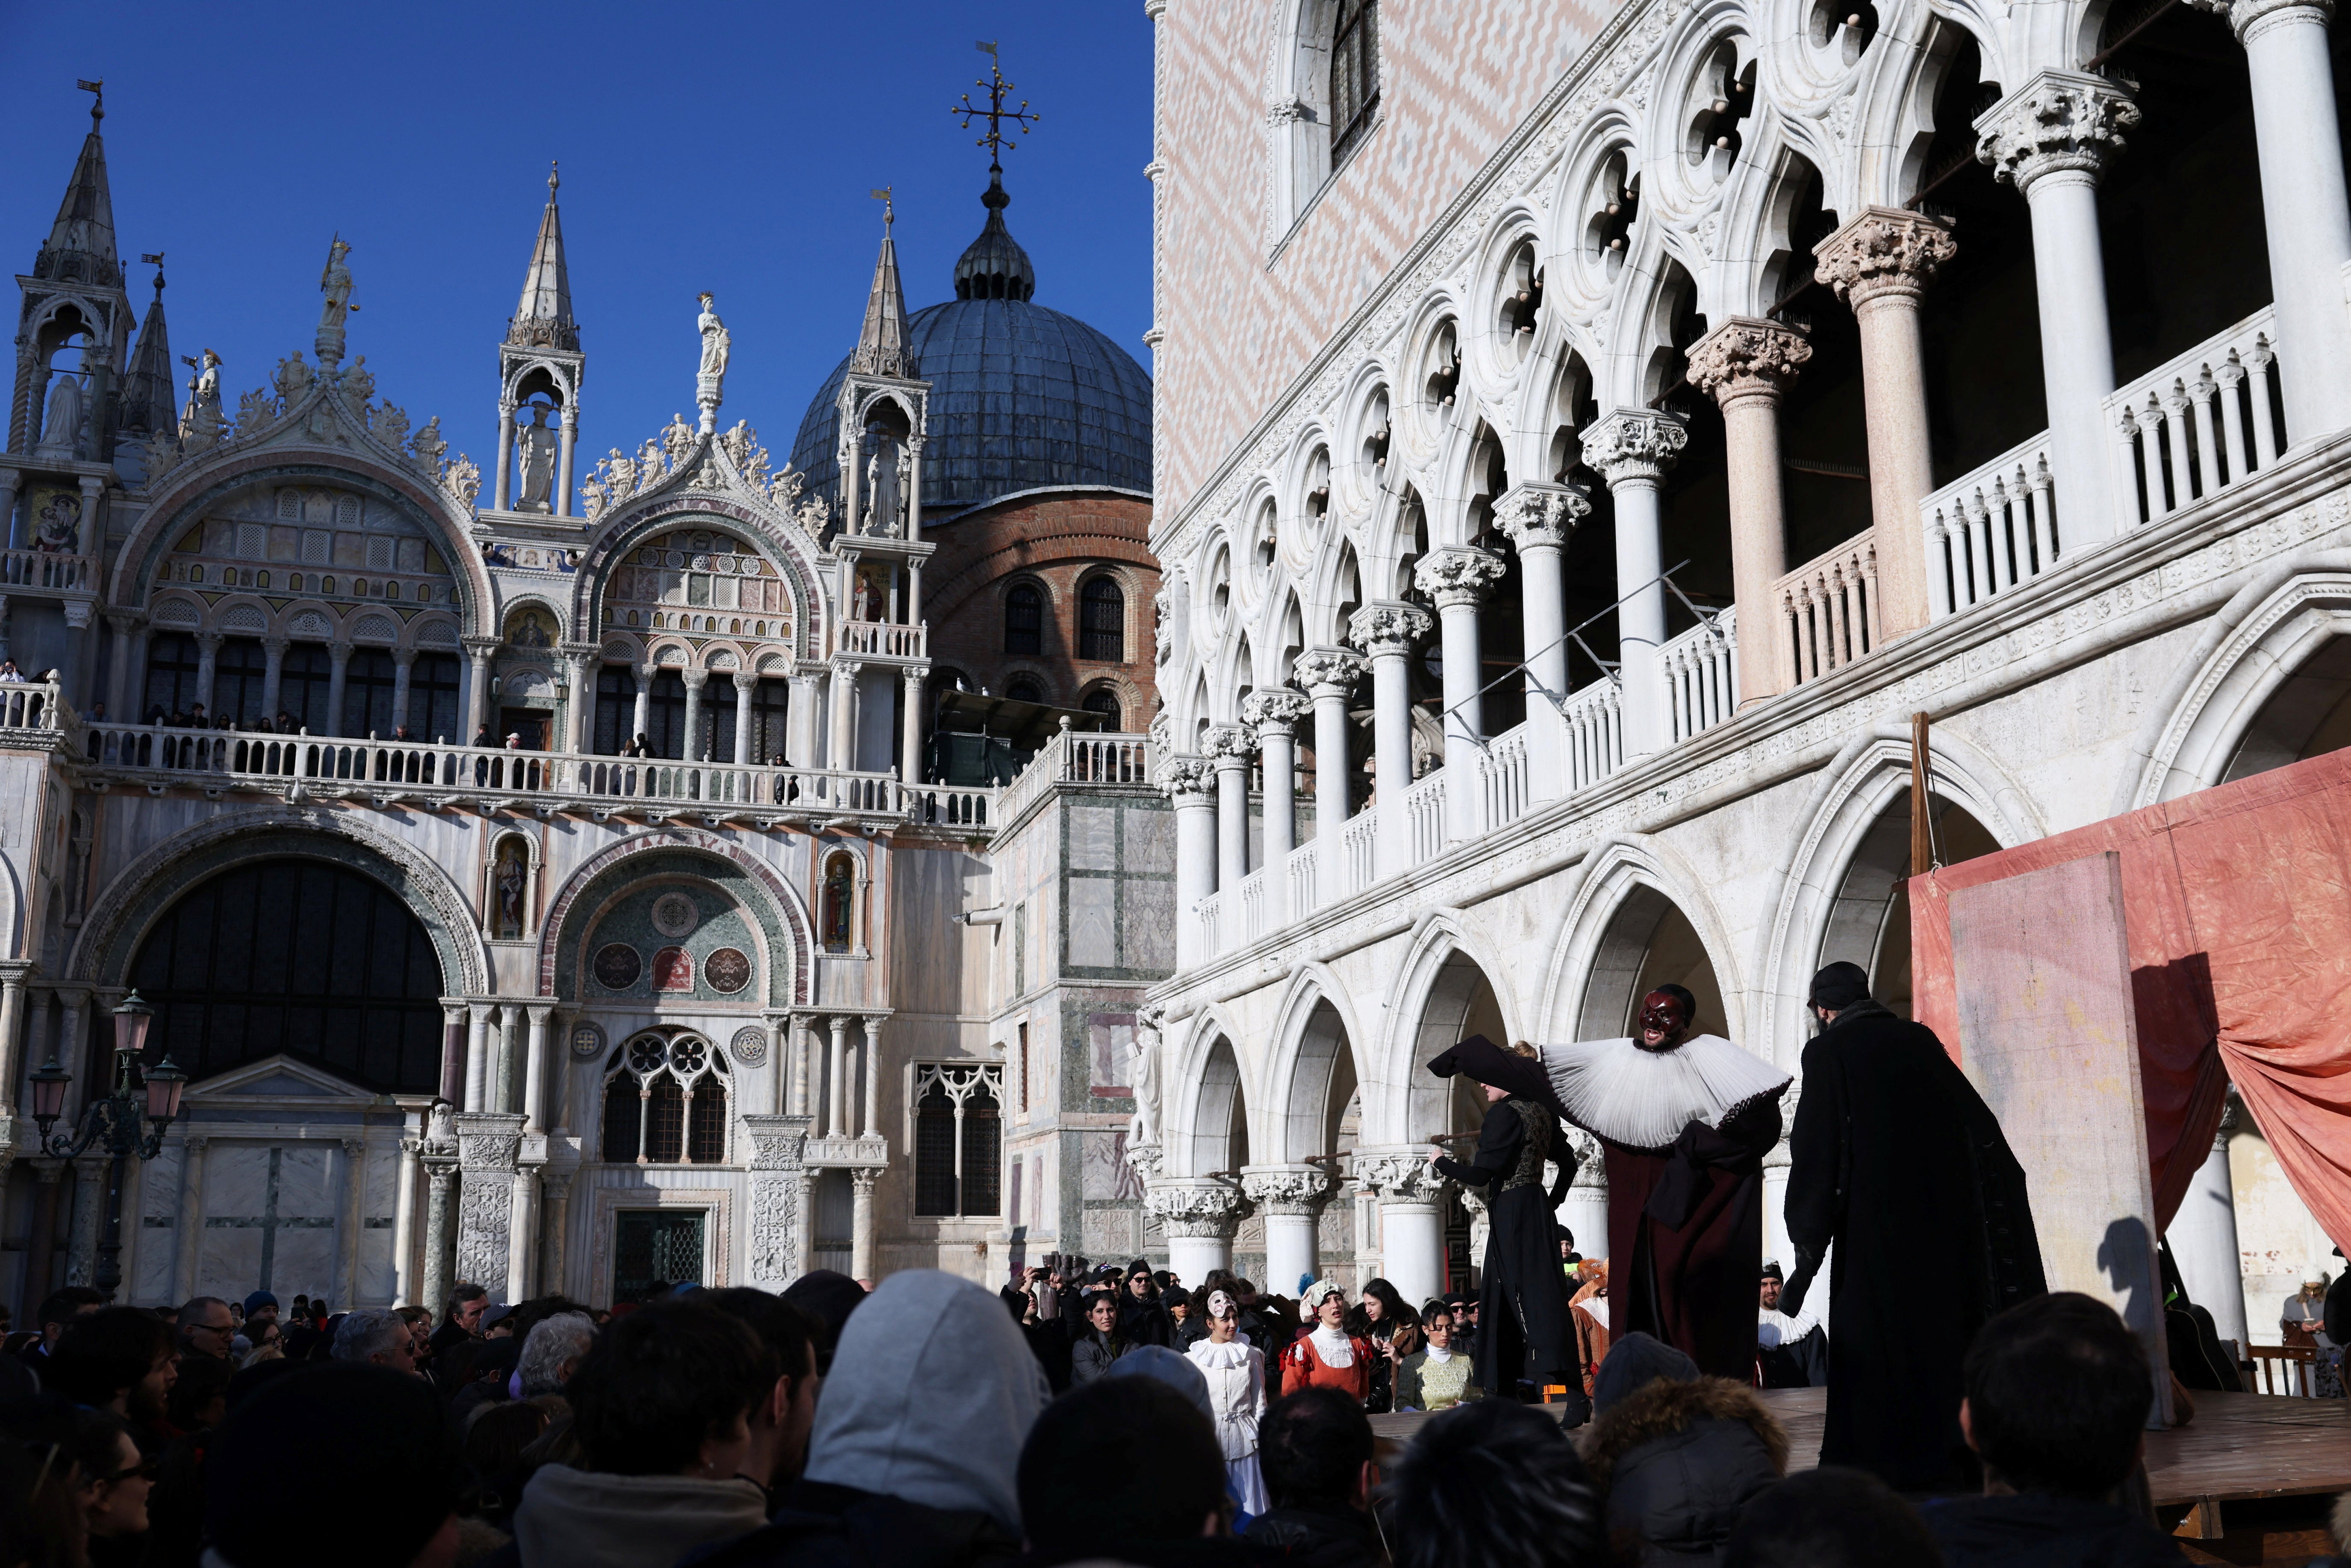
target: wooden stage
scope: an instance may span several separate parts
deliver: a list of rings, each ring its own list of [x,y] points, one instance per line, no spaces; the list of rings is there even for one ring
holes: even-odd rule
[[[2333,1496],[2351,1491],[2351,1401],[2242,1394],[2197,1393],[2191,1425],[2147,1435],[2146,1462],[2152,1497],[2160,1521],[2175,1531],[2193,1562],[2216,1563],[2303,1562],[2330,1549],[2317,1528]],[[1792,1471],[1814,1467],[1824,1418],[1825,1389],[1761,1390],[1761,1397],[1790,1435]],[[1401,1445],[1427,1416],[1416,1413],[1373,1417],[1377,1436]]]

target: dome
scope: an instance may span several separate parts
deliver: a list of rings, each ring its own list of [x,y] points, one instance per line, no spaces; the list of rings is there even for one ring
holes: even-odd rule
[[[1034,277],[1029,258],[1003,224],[1001,187],[992,185],[984,201],[990,212],[983,232],[957,263],[957,298],[914,312],[907,321],[907,340],[916,376],[931,384],[923,465],[922,504],[929,519],[941,520],[1016,492],[1048,486],[1103,487],[1149,494],[1151,486],[1151,383],[1139,363],[1107,336],[1081,320],[1031,302]],[[838,499],[837,397],[852,360],[846,356],[829,376],[807,409],[790,455],[812,491]]]

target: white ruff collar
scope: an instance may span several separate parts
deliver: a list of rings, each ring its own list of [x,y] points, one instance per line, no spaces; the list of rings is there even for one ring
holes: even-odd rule
[[[1667,1051],[1648,1051],[1629,1037],[1540,1047],[1540,1057],[1557,1097],[1575,1124],[1615,1143],[1638,1149],[1671,1145],[1692,1120],[1717,1129],[1729,1113],[1756,1099],[1778,1094],[1791,1081],[1790,1075],[1719,1036],[1700,1034]]]

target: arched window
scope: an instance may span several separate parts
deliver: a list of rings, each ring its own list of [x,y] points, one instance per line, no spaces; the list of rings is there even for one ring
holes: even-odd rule
[[[637,685],[634,670],[625,664],[606,664],[601,668],[597,682],[594,750],[601,755],[617,756],[633,737],[634,710]]]
[[[317,1064],[370,1090],[430,1095],[440,1087],[443,1019],[438,997],[449,989],[430,936],[402,898],[364,873],[321,861],[287,857],[249,862],[221,873],[183,894],[144,939],[130,968],[129,980],[155,1009],[149,1050],[156,1061],[167,1052],[198,1080],[281,1052]]]
[[[1377,0],[1340,0],[1335,10],[1331,55],[1330,102],[1334,133],[1330,162],[1333,170],[1346,158],[1374,123],[1380,90],[1378,51]]]
[[[846,954],[854,948],[854,867],[852,856],[839,852],[828,862],[822,887],[822,939],[827,952]]]
[[[258,640],[234,638],[224,641],[217,653],[210,717],[215,726],[224,716],[243,727],[263,716],[263,700],[266,674],[266,654]]]
[[[1081,700],[1081,706],[1086,711],[1103,716],[1102,729],[1106,732],[1118,732],[1121,727],[1122,709],[1116,692],[1112,688],[1104,686],[1095,688],[1087,693]]]
[[[156,633],[150,641],[144,717],[160,709],[163,717],[188,714],[197,698],[198,650],[193,637],[183,633]]]
[[[1124,663],[1124,596],[1115,580],[1104,574],[1087,580],[1081,593],[1081,657],[1089,662]]]
[[[1006,593],[1004,650],[1008,654],[1038,655],[1043,653],[1044,599],[1041,591],[1033,584],[1023,582],[1015,585]]]
[[[726,1164],[727,1110],[724,1057],[699,1036],[684,1033],[665,1040],[659,1033],[638,1036],[614,1053],[605,1076],[601,1156],[607,1164]]]
[[[330,734],[328,711],[331,685],[331,656],[328,648],[319,644],[297,643],[288,646],[282,659],[278,709],[289,715],[298,727],[318,734]]]
[[[915,1212],[921,1216],[994,1218],[1000,1212],[1000,1110],[1003,1069],[997,1063],[918,1064],[916,1071],[915,1165]]]
[[[680,760],[686,756],[685,711],[685,689],[678,671],[668,668],[656,674],[652,680],[648,703],[648,731],[652,750],[656,757]]]
[[[413,667],[407,722],[412,733],[423,740],[463,742],[470,738],[460,735],[459,662],[455,655],[444,653],[421,653]]]
[[[1013,677],[1007,685],[1005,695],[1008,700],[1041,705],[1047,701],[1047,695],[1041,682],[1031,676],[1023,674]]]

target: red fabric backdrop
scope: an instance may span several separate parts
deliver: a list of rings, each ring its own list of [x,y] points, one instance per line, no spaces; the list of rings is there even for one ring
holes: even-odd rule
[[[2112,849],[2120,854],[2158,1217],[2168,1225],[2210,1147],[2231,1080],[2299,1196],[2338,1245],[2351,1239],[2351,750],[2335,752],[1910,879],[1915,1011],[1959,1056],[1949,925],[1949,893]]]

